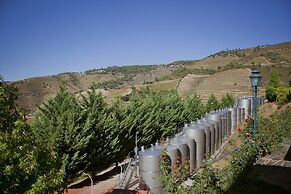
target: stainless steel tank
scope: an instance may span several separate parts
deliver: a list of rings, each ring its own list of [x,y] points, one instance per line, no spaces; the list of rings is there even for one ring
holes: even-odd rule
[[[235,131],[237,127],[237,108],[235,107],[231,107],[233,108],[228,108],[228,109],[231,113],[231,133],[235,132]]]
[[[231,110],[228,109],[225,109],[221,111],[226,115],[226,129],[225,133],[226,131],[225,137],[229,137],[231,135],[232,123],[232,118],[231,114],[232,116]]]
[[[248,96],[244,98],[251,100],[249,101],[251,101],[250,104],[250,116],[252,114],[253,110],[253,104],[254,106],[253,102],[254,104],[254,98],[252,96]]]
[[[180,151],[177,146],[176,146],[169,144],[168,144],[166,148],[166,152],[169,156],[171,160],[171,163],[172,169],[175,169],[181,165],[182,155]]]
[[[181,153],[181,156],[182,164],[187,164],[185,163],[189,162],[190,158],[190,153],[189,146],[187,144],[187,139],[185,135],[184,136],[181,134],[176,136],[170,140],[170,145],[172,145],[178,148]]]
[[[200,127],[203,128],[205,133],[205,157],[208,158],[210,157],[211,153],[211,138],[210,125],[206,124],[208,123],[203,122],[200,120],[198,120],[197,123],[198,126],[202,126]]]
[[[221,115],[222,125],[221,133],[222,137],[221,137],[222,139],[222,143],[224,140],[224,139],[227,135],[228,124],[227,121],[227,113],[224,111],[220,111],[222,110],[218,111],[214,114],[219,114]]]
[[[240,107],[237,107],[237,129],[238,127],[241,123],[241,122],[242,118],[241,120],[242,116],[242,111]]]
[[[140,186],[144,186],[142,185],[144,184],[150,189],[151,193],[157,194],[161,194],[164,193],[163,188],[163,186],[160,179],[161,173],[160,166],[161,154],[161,150],[159,149],[146,149],[148,150],[140,151],[139,154],[139,168],[140,182]]]
[[[196,139],[190,138],[187,136],[187,131],[189,127],[193,127],[189,124],[185,124],[185,126],[183,128],[183,137],[185,137],[187,141],[187,144],[189,148],[190,154],[189,153],[190,158],[189,156],[190,171],[194,170],[196,167],[196,155],[197,153],[196,146],[197,148],[195,140]],[[195,123],[193,121],[192,125]]]
[[[190,169],[192,172],[195,168],[196,167],[198,168],[202,166],[204,157],[205,149],[205,134],[204,129],[195,125],[190,125],[190,126],[186,128],[186,135],[188,139],[189,143],[190,150]],[[195,150],[196,155],[193,155],[192,149],[193,150]]]
[[[204,124],[205,122],[205,124],[210,126],[210,133],[211,139],[210,143],[211,141],[210,155],[213,155],[215,151],[215,144],[216,142],[215,143],[216,138],[215,140],[216,135],[215,137],[216,134],[215,133],[217,125],[218,127],[217,123],[211,120],[206,120],[208,119],[204,118],[202,120],[201,118],[201,122]]]
[[[218,126],[216,136],[217,134],[216,140],[217,138],[216,145],[216,150],[219,149],[219,148],[222,143],[222,123],[221,114],[218,112],[210,112],[212,113],[208,113],[206,116],[206,119],[213,120],[215,122],[217,122]]]
[[[241,124],[245,119],[245,108],[242,108],[241,106]]]
[[[240,107],[245,109],[244,111],[245,115],[244,113],[244,119],[248,118],[251,114],[251,100],[247,98],[242,98],[244,99],[240,99],[240,103],[239,105]]]
[[[208,122],[212,123],[214,127],[214,144],[213,148],[214,146],[214,151],[216,151],[219,147],[219,125],[220,121],[216,121],[208,118],[206,117],[203,119],[206,120]]]

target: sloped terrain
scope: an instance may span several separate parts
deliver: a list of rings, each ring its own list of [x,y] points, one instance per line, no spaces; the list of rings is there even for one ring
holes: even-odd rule
[[[236,97],[250,95],[250,87],[249,76],[251,72],[251,70],[247,68],[245,69],[240,69],[230,70],[222,72],[217,73],[211,76],[203,77],[203,79],[199,81],[196,85],[194,84],[192,88],[188,88],[186,91],[191,94],[196,93],[201,96],[202,99],[204,100],[208,99],[209,95],[213,92],[219,99],[223,95],[227,93],[227,92],[232,94]],[[183,80],[181,83],[182,83],[188,84],[190,84]],[[183,86],[182,84],[181,85],[180,87],[184,87]]]
[[[237,97],[250,94],[250,90],[249,75],[252,68],[258,68],[261,72],[263,76],[262,83],[264,87],[272,70],[276,69],[279,73],[283,83],[287,85],[291,83],[291,42],[274,45],[259,46],[252,48],[227,50],[216,53],[200,60],[178,61],[166,65],[162,65],[111,67],[104,69],[97,69],[89,70],[83,73],[62,73],[57,75],[32,78],[15,82],[16,85],[19,90],[19,107],[27,110],[27,112],[33,114],[36,109],[40,104],[56,94],[60,84],[65,85],[72,93],[76,94],[86,91],[93,82],[97,89],[106,96],[109,101],[113,100],[115,97],[128,95],[131,91],[131,87],[139,87],[147,85],[155,89],[177,89],[182,96],[186,96],[195,93],[200,94],[203,99],[207,98],[212,92],[219,97],[227,92],[234,94]]]

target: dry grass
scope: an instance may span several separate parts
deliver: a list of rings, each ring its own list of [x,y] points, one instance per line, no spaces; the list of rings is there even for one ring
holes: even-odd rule
[[[149,85],[151,89],[152,88],[154,90],[170,89],[175,89],[177,87],[178,79],[174,79],[176,80],[172,80],[157,82],[153,84]]]
[[[213,68],[226,65],[232,61],[235,60],[239,59],[239,57],[235,56],[224,56],[226,57],[220,56],[216,56],[214,57],[208,57],[202,60],[201,60],[193,65],[196,68],[201,68],[199,67],[208,68]]]
[[[59,84],[64,83],[70,92],[76,94],[80,92],[86,91],[92,82],[98,83],[116,79],[122,76],[120,73],[114,74],[110,73],[102,74],[93,74],[74,73],[70,74],[64,74],[52,76],[38,77],[21,81],[17,83],[17,87],[19,90],[19,107],[24,108],[30,113],[34,112],[37,106],[44,102],[49,98],[55,95],[59,88]],[[226,65],[231,62],[235,62],[248,65],[252,63],[258,63],[262,64],[261,70],[263,77],[262,82],[264,87],[265,86],[272,69],[276,68],[281,76],[282,80],[286,82],[290,81],[291,63],[291,42],[276,45],[260,47],[260,49],[250,48],[244,50],[245,57],[239,57],[233,54],[222,56],[207,57],[192,64],[193,68],[201,68],[199,67],[216,69],[217,67]],[[189,75],[182,79],[179,85],[178,90],[182,97],[196,93],[200,94],[203,99],[207,99],[210,94],[213,93],[219,97],[227,92],[232,93],[237,97],[245,95],[249,95],[249,69],[243,70],[233,70],[219,73],[205,77],[199,77],[195,75]],[[139,73],[134,76],[132,81],[129,81],[124,84],[124,88],[128,88],[132,86],[140,87],[147,82],[153,82],[155,83],[149,86],[156,90],[163,89],[175,89],[178,81],[174,80],[155,82],[157,78],[166,77],[171,77],[171,70],[170,66],[160,66],[146,73]],[[278,67],[267,59],[260,54],[266,51],[276,52],[288,60],[282,61]],[[110,98],[126,94],[127,93],[126,89],[117,89],[117,91],[111,91],[101,92]]]

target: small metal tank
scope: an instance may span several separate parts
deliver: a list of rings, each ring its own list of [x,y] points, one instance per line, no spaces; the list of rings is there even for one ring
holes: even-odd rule
[[[177,149],[179,148],[173,145],[169,144],[168,144],[166,148],[166,152],[170,158],[171,159],[171,163],[172,169],[175,169],[180,166],[182,158],[182,155],[179,149]]]
[[[218,112],[211,112],[206,115],[206,119],[213,120],[215,123],[216,121],[218,125],[218,129],[216,135],[217,133],[216,149],[216,150],[219,149],[219,148],[222,143],[222,123],[221,114]]]
[[[196,167],[198,168],[202,166],[204,157],[205,149],[205,133],[203,128],[199,127],[196,125],[190,125],[190,126],[186,128],[186,135],[190,143],[191,142],[195,142],[195,144],[189,145],[190,149],[191,150],[195,149],[193,146],[196,145],[196,152],[195,159],[192,152],[192,156],[190,151],[190,170],[192,171]],[[193,165],[194,163],[194,167]]]
[[[185,135],[184,136],[181,134],[176,135],[174,138],[173,137],[170,141],[170,145],[172,145],[176,147],[180,150],[181,154],[182,165],[183,164],[184,164],[190,160],[190,153],[189,146],[187,144],[187,139]]]
[[[240,107],[245,109],[244,112],[245,112],[244,117],[244,119],[248,118],[250,116],[251,112],[251,100],[247,98],[244,98],[240,100],[240,104],[239,105]]]
[[[231,113],[231,130],[232,134],[236,129],[237,127],[237,108],[235,107],[231,107],[233,108],[228,108],[228,109]]]
[[[254,98],[252,96],[248,96],[244,98],[251,100],[249,101],[251,101],[250,104],[250,116],[252,114],[253,110],[253,104],[254,106],[253,102],[254,104]]]
[[[220,111],[215,112],[215,114],[220,114],[221,116],[222,123],[221,136],[222,140],[221,141],[223,142],[225,137],[227,136],[227,130],[228,126],[227,121],[227,113],[223,111],[220,110]]]
[[[205,133],[205,155],[206,153],[205,157],[208,158],[210,157],[211,153],[211,146],[212,148],[211,142],[211,138],[210,125],[206,124],[208,123],[203,122],[200,120],[198,120],[197,123],[198,126],[202,126],[200,127],[203,128]]]
[[[214,146],[214,151],[216,151],[219,147],[219,123],[221,122],[213,120],[206,117],[203,119],[208,122],[213,124],[214,128],[214,144],[213,148]]]
[[[215,134],[216,136],[215,131],[217,130],[214,128],[218,126],[216,122],[203,118],[202,120],[201,118],[201,122],[204,124],[208,125],[210,128],[210,133],[211,139],[210,143],[211,141],[210,155],[213,155],[215,151],[215,139],[216,141],[215,136],[216,138]]]
[[[240,107],[237,107],[237,127],[241,124],[242,112]]]
[[[231,135],[232,123],[232,118],[231,114],[232,116],[231,110],[227,109],[225,109],[221,111],[225,114],[226,118],[226,129],[225,133],[226,131],[225,137],[229,137]]]
[[[241,124],[245,119],[245,108],[242,108],[241,106]]]
[[[148,150],[140,151],[139,154],[139,167],[140,183],[142,184],[146,184],[149,188],[151,192],[152,193],[156,194],[160,194],[164,193],[163,188],[163,186],[160,180],[161,173],[160,166],[161,154],[161,150],[159,149],[146,149]]]
[[[259,107],[263,105],[264,101],[262,96],[258,96],[257,99],[257,107]]]
[[[194,170],[196,166],[196,151],[197,153],[196,147],[196,143],[194,139],[193,138],[189,138],[186,133],[187,133],[188,128],[187,130],[187,128],[191,127],[190,124],[185,124],[185,126],[183,128],[183,137],[185,137],[187,141],[187,144],[189,148],[190,152],[189,157],[190,171]]]

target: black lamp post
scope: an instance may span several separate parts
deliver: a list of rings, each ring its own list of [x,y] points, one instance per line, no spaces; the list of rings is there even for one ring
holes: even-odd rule
[[[258,88],[260,84],[260,82],[262,78],[259,71],[257,70],[253,70],[251,73],[250,77],[252,89],[253,95],[253,126],[253,132],[254,138],[257,131],[257,96]]]

